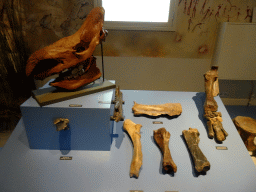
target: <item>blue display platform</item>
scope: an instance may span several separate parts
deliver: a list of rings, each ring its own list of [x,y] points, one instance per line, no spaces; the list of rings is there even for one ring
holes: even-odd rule
[[[31,149],[36,149],[81,150],[109,151],[111,146],[112,136],[113,122],[110,121],[110,116],[113,115],[114,107],[111,103],[115,95],[114,93],[115,89],[112,89],[104,91],[60,102],[40,107],[34,98],[31,97],[20,106],[28,140]],[[56,126],[53,121],[59,118],[65,118],[69,119],[68,130],[56,131]]]
[[[219,97],[215,97],[223,116],[223,125],[225,129],[229,134],[227,138],[222,144],[218,144],[213,140],[207,137],[206,121],[203,117],[203,105],[205,98],[205,93],[185,92],[143,91],[122,90],[125,102],[124,109],[124,114],[126,119],[130,119],[136,123],[142,124],[141,133],[141,138],[143,158],[143,164],[138,179],[130,178],[129,175],[133,147],[130,138],[123,132],[122,127],[123,122],[114,123],[114,132],[119,136],[113,140],[110,151],[81,151],[73,150],[69,151],[51,150],[30,150],[22,119],[19,123],[8,141],[0,153],[0,192],[14,192],[18,191],[27,192],[43,192],[47,191],[52,192],[82,192],[128,192],[131,190],[141,190],[145,192],[163,192],[168,191],[191,192],[204,192],[208,191],[215,192],[255,192],[256,188],[256,169],[251,158],[235,128],[232,121]],[[193,167],[192,159],[182,137],[182,130],[190,128],[188,127],[197,128],[200,133],[200,141],[199,146],[211,164],[210,170],[205,174],[198,175],[195,171]],[[139,116],[135,117],[132,112],[133,101],[143,104],[161,104],[169,102],[174,103],[178,102],[181,103],[183,111],[179,117],[171,118],[164,116],[157,118],[151,118],[144,116]],[[153,137],[153,131],[164,126],[171,134],[170,142],[169,146],[173,159],[177,166],[177,173],[173,174],[163,174],[161,166],[162,156],[160,151],[154,142]],[[60,156],[72,156],[72,160],[60,160]],[[217,150],[215,146],[226,146],[229,150]],[[153,124],[153,121],[162,121],[163,124]]]

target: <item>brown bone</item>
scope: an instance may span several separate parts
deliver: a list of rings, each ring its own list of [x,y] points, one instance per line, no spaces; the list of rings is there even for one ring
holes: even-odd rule
[[[70,90],[76,89],[93,81],[99,78],[102,75],[96,65],[95,57],[92,56],[96,46],[102,41],[104,40],[107,33],[103,28],[104,16],[105,10],[101,7],[96,7],[90,12],[85,21],[79,30],[74,34],[70,36],[65,37],[50,45],[33,53],[28,60],[26,68],[26,72],[27,76],[32,75],[35,79],[39,79],[41,80],[52,75],[56,74],[60,74],[59,78],[58,78],[49,85],[59,87]]]
[[[55,119],[54,123],[56,126],[56,130],[59,131],[68,129],[68,127],[69,119],[63,118],[59,118]]]
[[[144,114],[152,116],[157,116],[161,115],[166,114],[170,116],[180,115],[182,112],[182,108],[180,103],[168,103],[156,105],[147,105],[139,104],[135,102],[134,101],[134,105],[132,109],[134,113],[134,115],[139,115]]]
[[[115,115],[111,116],[111,120],[116,120],[114,121],[119,122],[121,120],[123,121],[124,119],[123,114],[123,110],[122,106],[124,103],[123,99],[123,95],[121,91],[120,90],[119,86],[117,86],[115,92],[115,100],[111,102],[114,104],[115,104],[114,109],[114,114]]]
[[[139,172],[142,165],[143,156],[142,153],[140,137],[141,138],[140,130],[142,126],[143,125],[137,124],[136,124],[129,119],[128,119],[124,121],[123,126],[124,130],[127,132],[131,139],[133,144],[133,156],[130,169],[130,177],[134,177],[133,176],[137,178],[139,177]]]
[[[185,140],[187,144],[189,150],[193,158],[194,163],[196,171],[199,172],[205,171],[203,172],[205,172],[209,170],[210,168],[210,164],[209,162],[202,152],[198,145],[200,140],[199,135],[200,135],[197,129],[189,128],[189,130],[183,130],[182,133]]]
[[[157,130],[152,131],[154,132],[154,139],[156,142],[162,153],[163,157],[163,163],[162,161],[163,168],[165,171],[170,172],[172,171],[176,173],[177,171],[177,167],[172,158],[169,148],[170,133],[164,128],[161,128]]]
[[[220,112],[217,112],[218,108],[217,102],[216,102],[214,98],[218,93],[218,67],[212,67],[211,70],[207,71],[204,76],[205,80],[205,85],[206,99],[204,105],[204,110],[205,114],[204,115],[207,120],[208,134],[209,137],[212,138],[215,136],[216,140],[220,142],[224,141],[228,135],[228,134],[224,129],[221,122],[222,122],[222,116]]]
[[[256,151],[256,120],[250,117],[240,116],[238,116],[234,118],[233,121],[244,143],[248,151]]]

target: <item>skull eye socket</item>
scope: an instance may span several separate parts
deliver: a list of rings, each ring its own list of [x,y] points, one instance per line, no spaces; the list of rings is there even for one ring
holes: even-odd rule
[[[84,42],[82,43],[77,44],[74,48],[74,51],[75,49],[77,53],[79,53],[89,48],[89,42],[87,43]]]
[[[82,47],[77,47],[76,49],[76,53],[77,51],[78,53],[84,51],[85,49],[85,48],[81,46]]]

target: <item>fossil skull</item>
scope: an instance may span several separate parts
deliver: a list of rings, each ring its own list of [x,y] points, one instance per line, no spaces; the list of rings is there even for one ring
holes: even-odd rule
[[[96,66],[96,58],[92,56],[93,53],[97,45],[102,41],[104,41],[107,34],[107,31],[103,29],[104,17],[105,10],[101,7],[96,7],[90,12],[85,21],[79,30],[74,34],[70,36],[65,37],[50,45],[39,50],[32,54],[28,60],[26,68],[26,72],[27,76],[32,76],[36,79],[41,80],[45,79],[45,78],[55,74],[59,74],[59,77],[49,84],[52,86],[63,88],[69,90],[73,90],[90,83],[99,78],[100,78],[101,74],[100,70]]]

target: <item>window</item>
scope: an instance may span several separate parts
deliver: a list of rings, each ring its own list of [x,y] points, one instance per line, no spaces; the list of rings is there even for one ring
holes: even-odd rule
[[[175,0],[159,0],[155,1],[151,0],[94,0],[95,7],[100,6],[104,7],[105,11],[105,18],[104,25],[106,29],[113,29],[134,30],[146,30],[169,31],[175,31],[175,17],[176,7]]]

